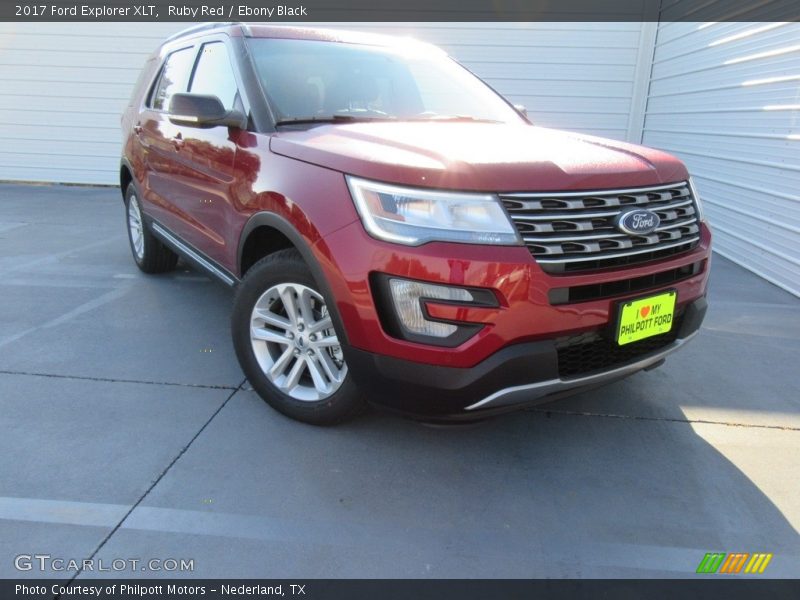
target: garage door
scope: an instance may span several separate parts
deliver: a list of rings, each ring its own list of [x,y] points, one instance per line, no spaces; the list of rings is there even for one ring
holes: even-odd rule
[[[800,295],[800,23],[671,23],[658,26],[643,138],[643,143],[667,150],[684,159],[693,174],[716,236],[715,250],[795,294]]]

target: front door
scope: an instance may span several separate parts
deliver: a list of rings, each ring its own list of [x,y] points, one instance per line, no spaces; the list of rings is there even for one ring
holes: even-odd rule
[[[182,132],[180,127],[170,122],[168,116],[169,103],[173,94],[187,91],[196,53],[196,46],[190,45],[169,54],[160,73],[157,83],[140,111],[135,129],[142,159],[146,167],[141,185],[145,211],[163,225],[177,233],[181,231],[185,217],[179,213],[174,203],[176,184],[184,174],[185,168],[177,159],[177,151],[182,142]]]
[[[185,222],[178,234],[186,241],[204,254],[219,263],[225,263],[227,248],[226,244],[229,240],[227,228],[230,222],[232,196],[235,180],[234,166],[240,130],[223,126],[204,128],[181,126],[176,129],[179,140],[175,145],[179,170],[172,200]],[[244,111],[225,42],[219,41],[204,43],[200,48],[188,91],[192,93],[217,96],[227,110],[235,109]]]

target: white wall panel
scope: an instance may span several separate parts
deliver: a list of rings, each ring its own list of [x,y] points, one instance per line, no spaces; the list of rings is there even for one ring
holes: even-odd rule
[[[715,250],[795,294],[800,295],[800,23],[662,23],[658,29],[642,142],[678,155],[687,163],[702,196],[715,236]]]
[[[137,76],[146,58],[164,37],[182,28],[182,24],[68,23],[2,23],[0,27],[0,180],[18,180],[105,184],[117,182],[118,177],[120,141],[119,119]]]
[[[23,180],[105,184],[117,182],[120,137],[119,118],[145,58],[164,38],[187,25],[177,23],[69,23],[0,23],[0,180]],[[420,23],[410,24],[348,23],[333,26],[366,31],[412,36],[441,46],[514,102],[527,105],[532,119],[539,124],[624,139],[628,130],[641,30],[640,23]]]

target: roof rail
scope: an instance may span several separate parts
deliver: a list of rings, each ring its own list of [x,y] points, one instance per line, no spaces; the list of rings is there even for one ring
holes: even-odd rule
[[[246,31],[246,24],[236,21],[232,21],[230,22],[219,22],[203,23],[189,27],[170,36],[165,41],[165,43],[175,40],[188,35],[203,31],[232,26],[239,25]]]

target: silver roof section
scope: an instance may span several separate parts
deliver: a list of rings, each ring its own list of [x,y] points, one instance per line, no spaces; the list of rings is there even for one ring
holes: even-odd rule
[[[196,33],[234,26],[240,26],[245,34],[245,35],[249,35],[249,29],[246,24],[236,21],[232,21],[230,22],[222,22],[204,23],[192,26],[176,33],[166,39],[164,43],[170,42],[183,37],[191,35]]]

